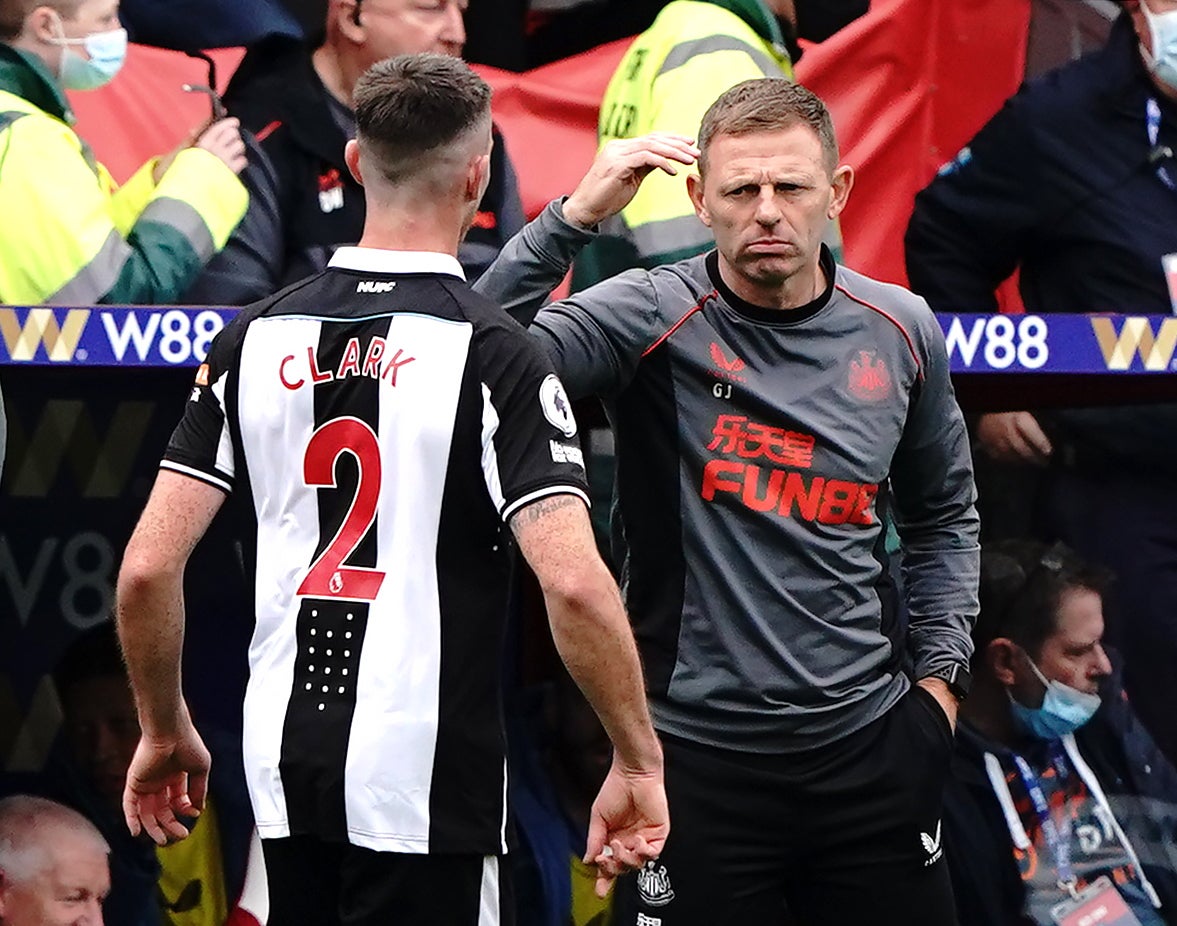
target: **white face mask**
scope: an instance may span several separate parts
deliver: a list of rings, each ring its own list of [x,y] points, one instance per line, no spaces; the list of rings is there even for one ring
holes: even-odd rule
[[[1151,11],[1147,5],[1146,0],[1140,0],[1139,7],[1149,26],[1152,49],[1151,53],[1142,44],[1141,49],[1142,55],[1150,71],[1169,87],[1177,92],[1177,9],[1159,14]]]
[[[126,58],[128,39],[126,30],[121,28],[104,32],[92,33],[84,38],[70,39],[65,36],[63,25],[58,17],[57,31],[61,34],[50,42],[63,48],[59,76],[63,87],[72,90],[91,90],[104,86],[119,72]],[[89,58],[85,58],[73,51],[70,46],[83,46]]]

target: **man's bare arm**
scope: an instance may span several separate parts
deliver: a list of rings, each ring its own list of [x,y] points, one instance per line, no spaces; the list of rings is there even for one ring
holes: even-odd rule
[[[144,735],[166,735],[175,731],[178,722],[184,715],[181,691],[180,662],[184,632],[183,577],[188,558],[224,501],[224,492],[204,482],[162,469],[126,550],[119,576],[116,611],[119,634],[140,714]]]
[[[141,737],[128,770],[123,800],[124,815],[132,836],[144,832],[159,845],[188,836],[188,828],[178,818],[198,815],[204,806],[211,759],[195,728],[183,698],[180,666],[184,632],[183,575],[188,558],[223,502],[224,493],[208,484],[162,469],[125,554],[119,577],[116,611],[118,630],[139,713]]]
[[[649,719],[638,653],[617,587],[597,552],[584,502],[572,495],[551,495],[520,509],[510,522],[522,552],[541,584],[557,651],[596,711],[623,762],[634,770],[660,768],[660,750]]]
[[[555,495],[537,501],[520,510],[511,520],[512,529],[543,590],[555,643],[560,656],[601,720],[614,746],[613,764],[592,807],[585,860],[598,866],[597,894],[604,896],[611,880],[625,870],[636,868],[660,854],[670,827],[663,782],[661,749],[650,721],[637,650],[616,585],[597,552],[586,508],[580,499],[570,495]]]

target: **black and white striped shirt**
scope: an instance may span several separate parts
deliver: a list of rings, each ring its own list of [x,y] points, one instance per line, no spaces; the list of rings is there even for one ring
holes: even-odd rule
[[[447,255],[343,248],[328,270],[244,311],[217,337],[161,465],[251,500],[256,526],[254,573],[256,614],[245,708],[244,748],[247,777],[261,837],[312,834],[378,850],[412,853],[505,853],[506,778],[499,678],[508,576],[507,519],[524,504],[560,492],[587,497],[576,427],[566,395],[549,362],[499,307],[468,290],[457,261]]]

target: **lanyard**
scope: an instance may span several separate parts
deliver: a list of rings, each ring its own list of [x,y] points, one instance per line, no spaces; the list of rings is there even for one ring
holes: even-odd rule
[[[1020,755],[1013,754],[1013,760],[1028,792],[1035,812],[1039,819],[1044,839],[1048,848],[1055,859],[1058,876],[1057,885],[1072,897],[1077,898],[1077,879],[1071,864],[1071,843],[1072,829],[1069,815],[1064,811],[1060,821],[1056,821],[1051,811],[1038,778]],[[1067,769],[1057,741],[1050,744],[1051,758],[1060,786],[1065,784]]]
[[[1159,133],[1161,121],[1161,113],[1159,105],[1154,97],[1150,97],[1146,103],[1146,127],[1151,152],[1159,151],[1158,146]],[[1155,162],[1157,176],[1169,190],[1177,192],[1177,184],[1170,174],[1168,168],[1161,164],[1159,157]],[[1150,161],[1154,160],[1150,152]]]

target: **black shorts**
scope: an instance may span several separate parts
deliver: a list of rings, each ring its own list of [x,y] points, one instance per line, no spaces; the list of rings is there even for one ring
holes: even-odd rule
[[[799,754],[761,755],[717,749],[663,736],[671,831],[661,858],[619,882],[615,926],[710,926],[751,923],[779,926],[848,926],[852,924],[904,924],[908,926],[954,926],[956,919],[948,871],[943,856],[940,821],[943,789],[954,743],[947,717],[932,696],[917,686],[880,719],[829,746]]]
[[[442,923],[457,926],[513,926],[515,913],[508,866],[501,857],[466,855],[424,855],[381,852],[346,844],[326,842],[306,835],[262,841],[270,903],[268,926],[431,926]]]

